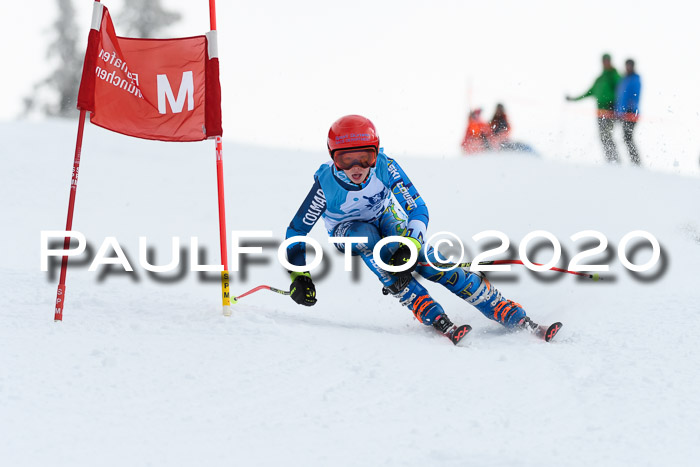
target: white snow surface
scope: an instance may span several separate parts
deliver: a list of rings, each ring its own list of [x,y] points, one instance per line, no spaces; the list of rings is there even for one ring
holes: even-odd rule
[[[197,272],[149,274],[139,265],[138,237],[147,235],[158,265],[169,262],[171,237],[179,237],[189,252],[189,237],[196,236],[209,264],[219,259],[215,157],[212,142],[177,144],[135,140],[86,125],[73,228],[85,234],[95,253],[106,236],[116,236],[135,270],[130,274],[103,266],[88,272],[89,254],[68,269],[64,322],[52,321],[58,271],[40,272],[40,231],[64,229],[77,122],[0,124],[4,166],[0,187],[3,203],[0,351],[0,464],[6,466],[524,466],[618,466],[697,465],[700,454],[700,316],[700,185],[698,179],[623,166],[575,165],[545,158],[506,154],[440,159],[398,158],[431,209],[429,232],[451,231],[463,239],[471,255],[486,248],[470,238],[483,230],[501,230],[511,239],[512,251],[499,257],[517,257],[519,240],[535,229],[553,232],[565,252],[560,268],[583,247],[569,237],[582,230],[600,230],[610,242],[606,252],[587,261],[611,265],[605,281],[595,282],[557,273],[537,274],[515,265],[510,273],[490,273],[491,282],[507,297],[521,303],[535,322],[565,324],[554,342],[547,344],[524,332],[510,334],[437,284],[423,282],[455,322],[473,325],[466,346],[458,347],[415,320],[409,310],[380,292],[380,283],[356,260],[354,274],[343,271],[343,257],[328,244],[320,225],[311,234],[324,245],[326,274],[315,270],[318,304],[311,308],[297,306],[288,298],[264,290],[239,300],[231,317],[221,316],[219,280],[200,281]],[[289,276],[276,260],[276,247],[312,182],[313,171],[327,157],[321,144],[317,153],[240,146],[223,141],[228,230],[272,230],[274,238],[249,243],[264,246],[262,254],[251,255],[244,273],[232,273],[232,291],[236,295],[261,283],[287,289]],[[647,273],[634,274],[623,267],[616,253],[623,235],[636,229],[650,232],[661,242],[662,261]],[[638,265],[650,259],[652,249],[644,246],[628,256]],[[531,256],[533,261],[548,261],[552,250],[544,247]]]

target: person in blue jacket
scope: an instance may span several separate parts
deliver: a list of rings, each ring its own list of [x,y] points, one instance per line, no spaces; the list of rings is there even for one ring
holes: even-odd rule
[[[381,282],[384,288],[412,311],[416,319],[424,325],[430,325],[456,343],[471,329],[468,325],[456,326],[449,319],[442,307],[412,275],[413,270],[430,281],[439,283],[481,311],[485,316],[498,322],[509,328],[527,328],[537,333],[539,327],[528,318],[521,305],[507,299],[482,275],[460,269],[442,271],[427,265],[415,266],[428,260],[438,264],[433,247],[424,245],[429,220],[428,207],[397,161],[387,156],[379,145],[378,133],[371,121],[359,115],[349,115],[336,120],[329,130],[327,144],[331,158],[315,172],[313,186],[293,218],[286,232],[286,238],[307,235],[319,218],[323,218],[329,235],[333,237],[366,237],[366,241],[352,244],[352,255],[358,255]],[[373,254],[374,247],[383,237],[402,236],[415,245],[419,257],[408,271],[392,274],[379,267]],[[290,272],[292,283],[290,287],[291,298],[298,304],[312,307],[317,301],[315,286],[308,272]],[[389,244],[380,250],[381,260],[391,266],[405,265],[410,259],[410,248],[399,242]],[[303,267],[306,263],[304,242],[291,243],[287,250],[287,258],[290,264]],[[336,247],[343,253],[345,244],[336,242]]]
[[[633,164],[640,165],[640,157],[633,139],[633,133],[637,122],[639,118],[639,106],[641,87],[641,83],[640,76],[636,73],[634,60],[629,59],[625,62],[626,70],[626,74],[618,84],[616,91],[616,117],[622,122],[623,132],[623,138],[628,150],[629,155]]]

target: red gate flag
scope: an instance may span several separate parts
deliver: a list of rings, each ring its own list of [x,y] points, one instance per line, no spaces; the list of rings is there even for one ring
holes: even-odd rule
[[[144,39],[117,37],[108,9],[95,1],[91,28],[78,97],[78,109],[91,111],[90,121],[94,124],[119,133],[140,138],[165,141],[198,141],[222,135],[219,71],[215,30],[206,35],[172,39]]]

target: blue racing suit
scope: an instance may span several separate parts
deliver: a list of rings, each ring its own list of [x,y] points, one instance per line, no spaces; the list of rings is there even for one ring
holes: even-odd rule
[[[429,217],[427,206],[415,187],[396,161],[386,156],[381,147],[375,167],[371,168],[367,179],[360,185],[351,182],[343,171],[336,169],[332,161],[322,164],[314,176],[314,184],[286,230],[286,238],[307,235],[319,219],[323,218],[328,234],[333,237],[368,237],[368,242],[352,244],[352,254],[361,256],[362,260],[386,287],[405,305],[409,307],[420,322],[431,325],[444,311],[440,304],[433,300],[427,290],[413,277],[401,290],[390,287],[397,282],[397,277],[379,267],[374,258],[373,247],[384,237],[397,235],[416,238],[422,245],[425,241]],[[439,283],[478,309],[486,316],[510,327],[516,325],[526,315],[521,306],[504,298],[483,276],[460,269],[444,272],[427,265],[416,267],[416,272],[430,281]],[[292,264],[302,266],[306,264],[304,242],[290,244],[287,250],[288,261]],[[396,243],[383,247],[380,253],[383,262],[387,263],[400,244]],[[425,262],[427,258],[436,263],[432,246],[420,250],[418,262]],[[337,243],[336,248],[344,252],[344,244]]]

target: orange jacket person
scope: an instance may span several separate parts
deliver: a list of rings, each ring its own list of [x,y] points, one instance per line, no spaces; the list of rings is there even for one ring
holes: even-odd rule
[[[468,154],[484,151],[492,149],[492,144],[490,140],[492,135],[491,129],[488,123],[481,120],[481,109],[477,108],[470,113],[466,132],[462,144],[463,151]]]

